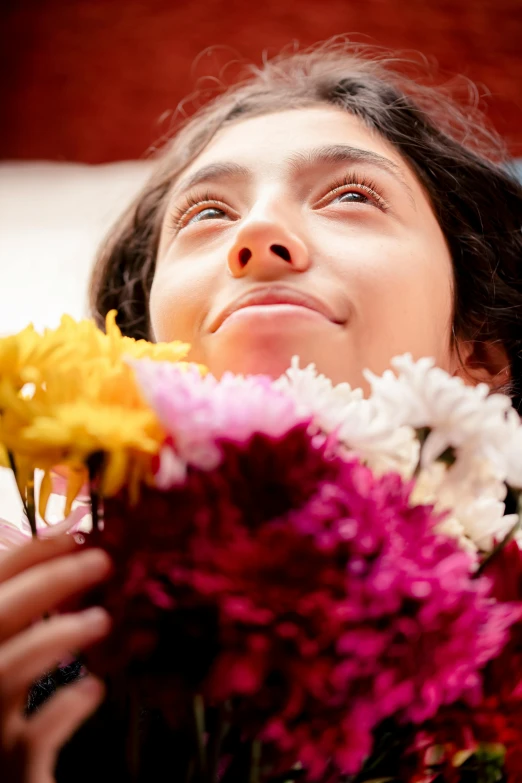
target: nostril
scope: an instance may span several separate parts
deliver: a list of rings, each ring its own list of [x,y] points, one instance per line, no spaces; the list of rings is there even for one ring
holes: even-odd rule
[[[243,267],[247,264],[250,259],[252,255],[251,251],[248,248],[244,248],[240,250],[239,255],[239,261],[242,267]]]
[[[270,245],[270,250],[277,255],[286,261],[290,261],[291,259],[290,253],[286,247],[276,244]]]

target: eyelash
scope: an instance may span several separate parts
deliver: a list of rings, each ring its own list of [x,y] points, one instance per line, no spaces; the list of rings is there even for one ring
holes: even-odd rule
[[[221,209],[226,207],[226,203],[207,191],[199,193],[197,192],[190,193],[185,197],[183,202],[179,206],[175,206],[170,218],[170,229],[177,232],[186,225],[185,219],[187,215],[194,208],[206,204],[205,208],[212,208]],[[195,212],[189,216],[192,217],[198,214]]]
[[[389,209],[378,185],[372,180],[363,175],[348,172],[342,179],[331,182],[320,202],[332,195],[343,195],[342,191],[351,186],[359,187],[375,202],[378,208],[385,212]],[[207,208],[214,208],[219,209],[226,207],[226,203],[207,191],[200,193],[195,192],[188,194],[180,206],[175,206],[170,217],[170,229],[177,233],[186,225],[187,214],[194,208],[205,204]],[[189,217],[196,216],[196,212]]]
[[[386,202],[379,186],[375,181],[365,176],[355,172],[349,172],[340,179],[334,180],[327,189],[325,195],[320,202],[330,196],[334,196],[345,195],[340,191],[349,192],[346,188],[353,186],[357,186],[364,191],[364,195],[368,195],[375,203],[378,208],[385,212],[389,209],[387,202]]]

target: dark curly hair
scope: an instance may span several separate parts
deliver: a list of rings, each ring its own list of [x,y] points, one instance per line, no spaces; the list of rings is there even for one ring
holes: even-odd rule
[[[499,137],[488,128],[472,97],[462,105],[443,88],[424,83],[425,79],[407,75],[404,61],[380,50],[335,40],[306,51],[285,53],[265,63],[262,68],[249,67],[246,78],[213,99],[193,115],[164,146],[152,177],[114,228],[101,249],[93,272],[90,301],[92,313],[101,327],[108,309],[117,308],[119,325],[125,334],[139,338],[150,338],[149,303],[161,223],[172,183],[221,128],[243,118],[289,109],[328,104],[350,112],[391,142],[413,169],[428,194],[452,255],[454,274],[454,294],[452,346],[458,348],[458,340],[470,341],[480,349],[485,343],[496,344],[508,356],[510,384],[499,388],[510,393],[517,409],[522,401],[522,281],[520,271],[522,256],[522,186],[507,166],[508,156]]]

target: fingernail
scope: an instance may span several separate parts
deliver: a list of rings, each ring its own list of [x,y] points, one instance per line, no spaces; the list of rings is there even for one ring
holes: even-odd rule
[[[110,622],[110,617],[106,610],[101,607],[93,607],[82,612],[82,619],[85,624],[89,625],[92,630],[97,631],[102,631],[109,628]]]

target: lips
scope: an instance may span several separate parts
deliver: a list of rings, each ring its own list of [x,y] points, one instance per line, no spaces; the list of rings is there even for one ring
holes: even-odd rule
[[[212,323],[210,331],[215,332],[231,314],[241,309],[252,306],[285,304],[303,307],[317,312],[335,324],[342,324],[330,307],[315,297],[293,288],[282,286],[264,286],[248,292],[234,301],[223,310]]]

